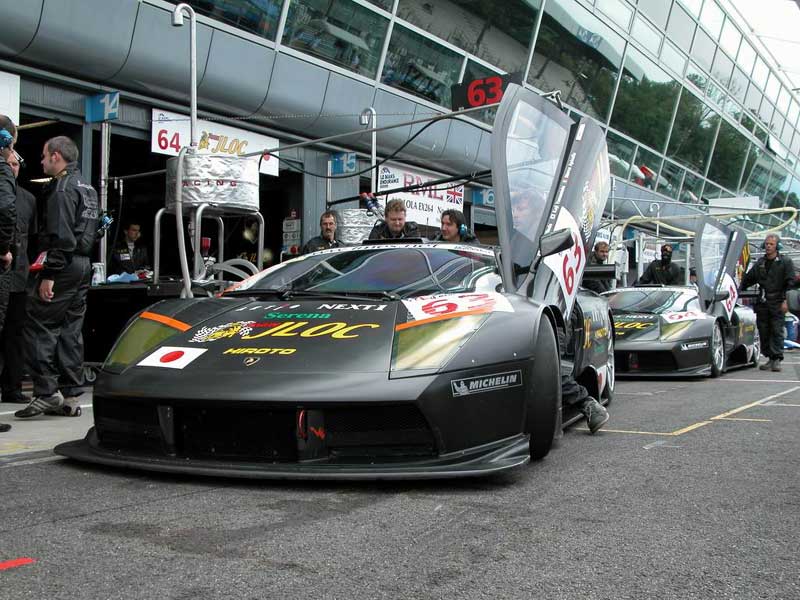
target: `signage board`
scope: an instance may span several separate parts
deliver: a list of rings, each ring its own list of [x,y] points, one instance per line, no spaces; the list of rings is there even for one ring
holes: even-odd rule
[[[0,114],[3,114],[11,118],[15,125],[19,125],[20,87],[20,79],[19,75],[3,72],[0,71]]]
[[[489,77],[476,79],[459,84],[455,84],[451,87],[452,109],[457,110],[482,106],[488,106],[500,103],[507,88],[510,83],[522,84],[522,73],[517,73],[503,75],[493,75]]]
[[[378,200],[381,207],[384,211],[387,201],[394,199],[402,199],[406,207],[406,219],[421,224],[436,227],[440,226],[440,214],[447,209],[456,209],[463,212],[464,186],[448,183],[407,192],[394,193],[387,196],[379,196]],[[378,192],[421,184],[434,180],[439,176],[429,175],[402,167],[389,164],[385,164],[379,168]]]
[[[118,91],[114,91],[85,98],[85,121],[88,123],[115,120],[118,118],[120,95]]]
[[[275,138],[209,121],[198,119],[198,152],[230,156],[238,156],[260,150],[278,147],[279,141]],[[153,109],[151,127],[151,151],[155,153],[177,156],[181,148],[190,144],[190,120],[188,116],[163,110]],[[279,176],[278,152],[271,155],[265,155],[261,161],[260,172],[267,175]]]
[[[341,152],[331,154],[331,175],[342,175],[354,173],[357,171],[357,158],[355,152]]]

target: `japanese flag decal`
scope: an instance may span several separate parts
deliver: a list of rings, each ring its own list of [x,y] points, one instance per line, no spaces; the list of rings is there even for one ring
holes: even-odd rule
[[[139,362],[137,366],[161,367],[175,369],[182,369],[208,350],[205,349],[164,346],[160,348]]]

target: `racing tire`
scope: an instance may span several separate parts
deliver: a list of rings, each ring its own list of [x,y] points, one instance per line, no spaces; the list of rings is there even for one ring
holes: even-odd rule
[[[754,335],[753,342],[753,349],[754,351],[749,364],[750,367],[753,368],[758,367],[759,363],[761,351],[760,338],[760,334],[756,328]]]
[[[724,338],[720,322],[715,322],[710,344],[711,358],[711,378],[719,377],[725,370],[725,355]]]
[[[538,334],[533,354],[532,375],[526,394],[526,415],[525,432],[530,435],[530,455],[533,460],[542,459],[550,452],[556,432],[558,417],[558,411],[561,401],[560,359],[555,334],[548,318],[543,314],[540,319]]]

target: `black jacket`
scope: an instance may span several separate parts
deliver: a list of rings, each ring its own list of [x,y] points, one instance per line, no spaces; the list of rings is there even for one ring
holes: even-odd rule
[[[418,237],[420,236],[417,224],[411,221],[407,221],[403,229],[399,235],[393,235],[389,229],[388,225],[384,220],[380,220],[375,223],[369,235],[368,240],[395,239],[407,237]]]
[[[794,267],[790,258],[779,254],[770,262],[763,255],[743,277],[740,289],[745,289],[757,283],[761,287],[766,302],[782,302],[786,297],[786,291],[794,285]]]
[[[98,226],[98,200],[96,191],[84,181],[75,163],[68,165],[64,172],[53,179],[45,190],[46,204],[46,222],[43,229],[42,242],[47,253],[45,267],[41,273],[41,279],[52,279],[55,273],[64,269],[71,261],[73,256],[90,256],[96,239]]]
[[[20,186],[17,186],[16,195],[16,228],[17,234],[16,251],[14,251],[14,271],[12,276],[10,292],[25,292],[28,279],[30,262],[29,249],[29,239],[36,234],[37,226],[37,217],[36,200],[33,194]]]
[[[16,181],[13,172],[11,168],[2,156],[0,156],[0,255],[4,255],[8,252],[13,249],[15,239],[16,225]]]
[[[665,267],[660,259],[653,260],[640,278],[637,283],[646,284],[650,283],[668,285],[683,285],[682,270],[678,264],[671,262]]]
[[[321,236],[317,236],[311,239],[302,247],[302,254],[307,254],[309,253],[332,248],[338,248],[344,246],[340,240],[336,239],[329,241]]]
[[[584,279],[581,285],[586,289],[593,291],[599,294],[606,292],[612,289],[614,279]],[[606,264],[599,261],[593,251],[590,256],[589,264],[592,265]]]
[[[111,274],[116,274],[127,273],[132,274],[139,270],[149,267],[149,255],[146,247],[137,241],[134,245],[133,253],[131,252],[125,238],[120,243],[116,244],[111,255]]]

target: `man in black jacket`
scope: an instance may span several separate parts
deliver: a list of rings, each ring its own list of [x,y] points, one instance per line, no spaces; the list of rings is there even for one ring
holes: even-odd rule
[[[23,409],[14,413],[17,418],[28,418],[44,413],[80,415],[77,397],[83,384],[83,350],[82,327],[86,306],[86,297],[91,281],[91,255],[97,234],[99,215],[97,193],[82,177],[77,167],[78,149],[68,137],[60,136],[48,140],[44,145],[41,162],[44,172],[53,178],[45,191],[47,217],[42,236],[47,258],[30,295],[25,334],[27,361],[34,383],[33,400]]]
[[[448,209],[443,211],[441,215],[440,233],[436,235],[433,241],[442,241],[454,243],[462,243],[472,245],[481,244],[477,238],[466,226],[464,214],[460,211],[455,209]]]
[[[416,222],[406,222],[406,209],[403,200],[399,199],[394,199],[387,202],[385,213],[385,219],[379,221],[375,224],[368,237],[369,240],[394,239],[409,237],[419,237],[418,227]]]
[[[607,242],[603,241],[598,241],[595,245],[588,264],[593,265],[598,265],[605,264],[609,254],[609,246]],[[611,290],[613,285],[614,279],[584,279],[581,285],[585,288],[599,294]]]
[[[14,268],[11,274],[9,300],[2,332],[2,342],[0,346],[0,370],[2,374],[0,381],[2,389],[2,401],[20,403],[25,401],[22,392],[22,382],[24,375],[24,346],[23,329],[26,318],[27,286],[30,265],[28,244],[30,236],[35,235],[37,217],[35,196],[17,184],[16,197],[16,220],[17,236]],[[17,179],[21,165],[18,155],[13,154],[8,163]]]
[[[664,244],[661,248],[661,259],[652,261],[638,281],[639,284],[683,285],[682,270],[679,265],[671,262],[672,254],[673,250],[671,244]]]
[[[5,318],[11,280],[10,268],[13,260],[12,248],[15,240],[16,218],[16,181],[12,170],[8,162],[14,154],[13,146],[16,140],[17,132],[16,127],[11,119],[5,115],[0,115],[0,332]],[[12,426],[0,422],[0,432],[8,431]]]
[[[795,276],[793,263],[789,257],[782,256],[779,252],[779,237],[775,234],[767,234],[764,244],[765,253],[742,278],[741,290],[758,283],[761,289],[761,296],[755,308],[762,352],[767,358],[767,362],[761,365],[759,369],[780,372],[783,358],[784,328],[784,315],[787,311],[786,292],[793,283]]]
[[[131,274],[140,272],[149,268],[149,259],[147,248],[140,242],[141,228],[139,223],[130,222],[124,232],[125,236],[112,250],[111,261],[111,273],[116,274],[126,273]]]
[[[320,218],[320,235],[310,239],[304,246],[302,250],[302,255],[321,250],[340,247],[343,245],[336,237],[337,224],[335,212],[331,211],[325,211]]]

